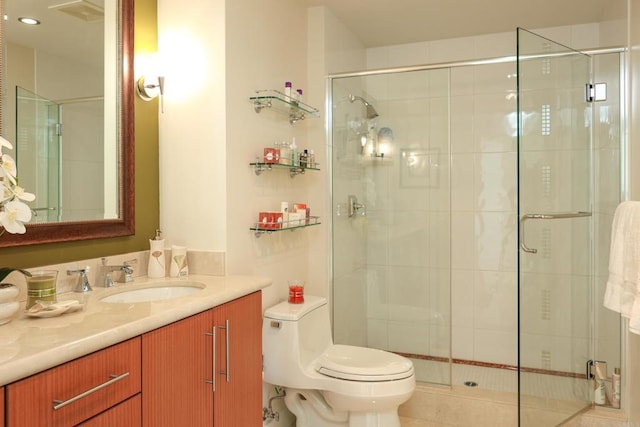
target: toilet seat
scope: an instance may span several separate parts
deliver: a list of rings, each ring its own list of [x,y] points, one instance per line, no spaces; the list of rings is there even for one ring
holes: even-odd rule
[[[376,349],[343,345],[332,345],[316,360],[316,371],[320,374],[335,378],[353,381],[369,382],[390,381],[408,378],[414,374],[413,365],[410,360],[392,353]]]

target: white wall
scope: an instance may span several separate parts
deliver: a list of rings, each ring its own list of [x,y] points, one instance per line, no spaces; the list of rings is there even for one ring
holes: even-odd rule
[[[185,245],[192,249],[215,250],[222,251],[226,249],[227,226],[226,209],[226,96],[225,27],[225,0],[193,0],[186,8],[183,2],[172,0],[158,0],[158,46],[160,67],[166,78],[164,110],[159,119],[160,167],[160,225],[165,235],[167,248],[172,244]]]

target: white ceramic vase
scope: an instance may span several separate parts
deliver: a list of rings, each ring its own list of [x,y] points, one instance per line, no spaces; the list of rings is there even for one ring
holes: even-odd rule
[[[17,300],[19,292],[18,288],[12,284],[8,284],[0,283],[0,325],[8,323],[12,320],[19,309],[20,304]]]

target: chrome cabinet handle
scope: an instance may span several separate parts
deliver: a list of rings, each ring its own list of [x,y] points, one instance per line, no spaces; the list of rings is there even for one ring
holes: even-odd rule
[[[219,328],[225,330],[225,344],[226,342],[225,355],[226,359],[225,366],[225,371],[218,372],[222,375],[225,375],[227,383],[230,381],[230,368],[229,353],[230,333],[229,322],[228,318],[225,322],[225,326]]]
[[[528,253],[537,253],[537,249],[531,248],[528,247],[525,242],[525,230],[524,225],[526,220],[533,219],[563,219],[584,217],[588,217],[592,216],[592,212],[577,211],[579,212],[556,213],[554,214],[524,214],[520,217],[519,224],[520,246],[522,250]]]
[[[211,333],[205,333],[205,335],[210,336],[212,336],[213,343],[212,346],[212,380],[206,380],[205,378],[205,383],[210,384],[212,384],[212,389],[215,393],[216,384],[215,380],[216,364],[216,326],[213,326],[212,331]]]
[[[130,375],[129,371],[124,373],[120,375],[109,374],[109,376],[111,379],[99,385],[77,395],[69,399],[64,401],[60,400],[53,400],[53,410],[58,410],[87,396],[108,386],[125,378]]]

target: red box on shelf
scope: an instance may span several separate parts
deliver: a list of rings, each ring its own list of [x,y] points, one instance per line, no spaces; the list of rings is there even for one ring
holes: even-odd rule
[[[267,230],[278,229],[282,228],[283,215],[282,212],[260,212],[258,220],[257,228]]]
[[[280,159],[280,150],[275,148],[267,147],[268,148],[264,148],[264,163],[279,163]]]

